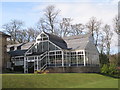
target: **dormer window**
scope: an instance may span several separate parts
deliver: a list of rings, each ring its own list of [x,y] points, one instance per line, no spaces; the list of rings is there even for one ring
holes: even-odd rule
[[[14,46],[12,46],[11,48],[10,46],[10,51],[13,51],[14,50]]]
[[[37,41],[41,41],[43,39],[38,38],[40,39],[37,39]]]
[[[21,46],[19,46],[18,45],[17,50],[21,50]]]

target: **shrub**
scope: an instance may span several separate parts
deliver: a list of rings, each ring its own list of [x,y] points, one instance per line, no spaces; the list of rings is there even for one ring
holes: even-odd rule
[[[38,74],[45,74],[49,72],[48,70],[42,71],[44,70],[38,70],[33,73]]]
[[[108,74],[111,75],[117,74],[117,72],[116,65],[114,64],[110,64]]]
[[[116,64],[112,64],[108,65],[109,64],[104,64],[101,68],[101,73],[112,76],[116,76],[119,77],[120,71],[116,69],[118,68],[117,67]]]
[[[109,68],[107,64],[104,64],[101,69],[101,73],[107,74],[109,70]]]

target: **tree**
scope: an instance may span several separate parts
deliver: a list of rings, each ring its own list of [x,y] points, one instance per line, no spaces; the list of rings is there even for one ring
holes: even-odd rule
[[[72,29],[72,34],[74,35],[78,35],[82,34],[84,29],[84,25],[82,24],[73,24],[75,25],[71,25]]]
[[[91,17],[89,21],[86,25],[87,29],[88,27],[89,33],[90,31],[94,39],[95,44],[97,47],[98,42],[99,32],[101,25],[101,21],[97,20],[97,18],[96,17],[92,17],[92,19]]]
[[[45,24],[44,19],[42,18],[38,21],[37,26],[38,30],[41,31],[46,31],[47,30],[46,26],[47,27]]]
[[[118,16],[115,16],[114,20],[113,18],[113,27],[115,32],[119,35],[120,35],[120,24]]]
[[[38,36],[40,32],[30,27],[31,28],[29,28],[26,30],[27,34],[27,42],[34,41],[35,41],[36,37]]]
[[[11,37],[11,38],[10,41],[11,39],[11,44],[12,44],[16,43],[17,37],[17,32],[20,30],[22,30],[23,22],[19,20],[12,20],[8,23],[3,25],[3,28],[7,34],[8,33]]]
[[[27,36],[26,38],[27,34],[25,29],[24,29],[22,30],[17,31],[17,36],[16,40],[20,43],[25,43],[26,41]]]
[[[108,25],[106,24],[103,28],[104,34],[105,32],[105,36],[106,48],[107,55],[109,58],[110,53],[110,49],[111,41],[113,33],[111,30],[110,25]]]
[[[105,37],[102,32],[101,34],[100,32],[99,36],[98,45],[98,47],[100,54],[104,54],[105,42]]]
[[[61,23],[60,24],[60,36],[63,37],[64,37],[70,34],[71,32],[71,23],[72,19],[70,18],[63,18]]]
[[[61,10],[56,10],[55,6],[54,5],[50,5],[49,7],[48,5],[44,11],[44,17],[41,19],[40,20],[41,25],[39,25],[43,27],[41,29],[49,31],[51,33],[57,34],[56,27],[58,23],[58,19],[57,18],[60,11]]]

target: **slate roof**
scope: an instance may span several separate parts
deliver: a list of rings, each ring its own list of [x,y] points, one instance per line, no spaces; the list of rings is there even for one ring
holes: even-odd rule
[[[72,36],[67,37],[63,37],[63,38],[67,44],[68,48],[72,48],[72,50],[84,50],[89,41],[89,36],[90,38],[91,34],[86,34],[82,35]]]
[[[74,36],[64,37],[62,38],[55,35],[44,32],[49,36],[50,41],[52,42],[61,48],[67,50],[71,50],[69,49],[76,50],[84,50],[89,41],[89,36],[90,38],[91,34],[80,35]],[[13,46],[17,46],[16,47],[21,45],[21,50],[10,51],[8,52],[12,55],[10,56],[19,56],[24,55],[24,54],[30,47],[34,45],[35,42],[27,42],[29,43],[19,44],[9,45],[7,46],[8,48]]]
[[[29,43],[25,43],[25,44],[21,46],[21,50],[25,50],[30,48],[35,42],[27,42]]]
[[[6,34],[5,33],[0,31],[0,35],[6,36],[7,37],[12,37],[10,35]]]
[[[27,43],[23,43],[10,45],[7,45],[7,48],[14,47],[12,46],[17,47],[21,46],[21,50],[8,51],[8,53],[12,56],[23,56],[28,49],[35,43],[33,42],[29,42]],[[9,50],[9,49],[8,48],[8,50]]]
[[[14,47],[12,46],[16,47],[20,46],[24,43],[21,43],[17,44],[7,45],[7,48]]]
[[[8,53],[12,56],[24,56],[24,55],[27,50],[16,50],[14,51],[9,51]]]
[[[57,36],[58,35],[50,34],[45,32],[45,34],[46,34],[49,36],[49,40],[61,48],[64,49],[70,49],[68,48],[67,48],[67,44],[62,38]]]

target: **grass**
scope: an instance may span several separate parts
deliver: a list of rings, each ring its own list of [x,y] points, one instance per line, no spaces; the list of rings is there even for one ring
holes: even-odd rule
[[[86,73],[88,74],[84,73],[57,73],[55,74],[2,74],[2,79],[3,83],[2,81],[3,88],[14,88],[12,87],[17,88],[118,88],[118,79],[113,78],[105,76],[98,74]]]

